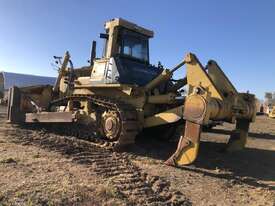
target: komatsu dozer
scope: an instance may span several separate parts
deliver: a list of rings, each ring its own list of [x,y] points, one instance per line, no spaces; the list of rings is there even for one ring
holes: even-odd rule
[[[134,143],[136,136],[144,130],[151,128],[151,131],[164,126],[163,135],[176,127],[174,123],[182,122],[185,126],[174,154],[167,160],[166,164],[176,166],[186,165],[192,163],[198,155],[202,127],[214,121],[228,122],[236,125],[230,136],[227,147],[229,151],[244,149],[246,141],[250,122],[254,121],[256,112],[254,95],[247,93],[239,93],[234,87],[219,66],[214,60],[210,60],[205,67],[200,62],[194,54],[188,52],[181,63],[170,69],[164,68],[160,63],[157,67],[149,63],[149,39],[153,37],[154,32],[117,17],[105,23],[106,32],[99,35],[105,42],[102,58],[96,58],[96,44],[94,41],[88,67],[74,68],[68,51],[64,57],[55,57],[60,63],[57,80],[54,86],[42,85],[22,88],[14,87],[9,90],[8,121],[15,124],[26,123],[40,123],[85,125],[94,129],[98,140],[104,140],[108,146],[119,149],[126,145]],[[177,80],[173,79],[173,73],[185,64],[187,73]]]

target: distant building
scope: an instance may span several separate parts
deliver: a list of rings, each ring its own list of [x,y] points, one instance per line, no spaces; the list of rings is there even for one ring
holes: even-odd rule
[[[23,87],[37,85],[54,85],[56,78],[52,77],[39,76],[35,75],[23,74],[7,72],[2,71],[4,72],[0,72],[0,99],[2,99],[6,100],[7,96],[7,93],[8,89],[14,86]]]

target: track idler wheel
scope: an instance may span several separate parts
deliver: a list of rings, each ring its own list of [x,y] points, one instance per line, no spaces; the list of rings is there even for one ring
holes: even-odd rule
[[[119,139],[121,131],[121,120],[117,112],[113,111],[107,111],[102,114],[101,123],[101,131],[102,135],[106,137],[107,139],[111,141],[115,141]]]
[[[164,163],[171,166],[179,166],[186,165],[190,164],[194,162],[198,155],[200,141],[200,137],[202,126],[198,124],[188,121],[186,121],[184,135],[180,138],[176,152]]]

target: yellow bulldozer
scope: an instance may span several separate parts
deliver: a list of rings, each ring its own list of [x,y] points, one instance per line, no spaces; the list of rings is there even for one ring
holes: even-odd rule
[[[271,118],[275,118],[275,107],[274,105],[270,111],[269,110],[268,116]]]
[[[202,127],[214,121],[228,122],[237,125],[231,134],[227,149],[231,151],[244,148],[250,123],[254,121],[256,112],[254,95],[246,93],[239,93],[232,84],[214,60],[210,60],[205,67],[200,62],[194,54],[188,52],[181,63],[170,69],[165,68],[160,64],[156,66],[149,64],[149,39],[153,37],[154,32],[120,18],[116,18],[105,23],[105,33],[99,35],[105,42],[102,58],[96,58],[96,42],[93,42],[89,65],[79,68],[74,68],[68,51],[63,58],[55,57],[60,63],[58,75],[54,86],[46,85],[40,85],[22,88],[14,87],[9,90],[8,121],[17,124],[22,123],[26,124],[40,123],[85,125],[95,128],[97,139],[105,141],[108,146],[118,149],[133,143],[137,135],[148,128],[154,129],[163,126],[169,129],[163,130],[163,135],[171,129],[175,129],[176,122],[182,122],[185,126],[174,154],[165,163],[169,165],[178,166],[192,163],[198,155]],[[173,79],[173,73],[185,65],[186,67],[186,75],[179,79]]]

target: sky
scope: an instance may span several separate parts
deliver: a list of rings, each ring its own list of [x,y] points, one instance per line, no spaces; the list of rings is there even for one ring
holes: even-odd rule
[[[254,0],[232,0],[228,1],[212,0],[195,0],[191,1],[179,0],[162,1],[158,0],[112,0],[27,0],[0,0],[0,69],[5,71],[50,76],[57,76],[57,71],[52,67],[53,55],[62,56],[68,50],[76,67],[86,65],[89,58],[92,39],[98,42],[97,55],[101,57],[103,40],[99,39],[99,33],[104,32],[104,22],[116,17],[121,17],[149,29],[153,30],[155,34],[154,38],[150,40],[150,62],[156,65],[159,60],[167,68],[171,68],[182,60],[187,52],[195,53],[204,66],[210,58],[216,60],[240,93],[248,91],[263,99],[265,91],[275,91],[275,0],[258,1]],[[185,68],[175,74],[176,79],[185,76]]]

